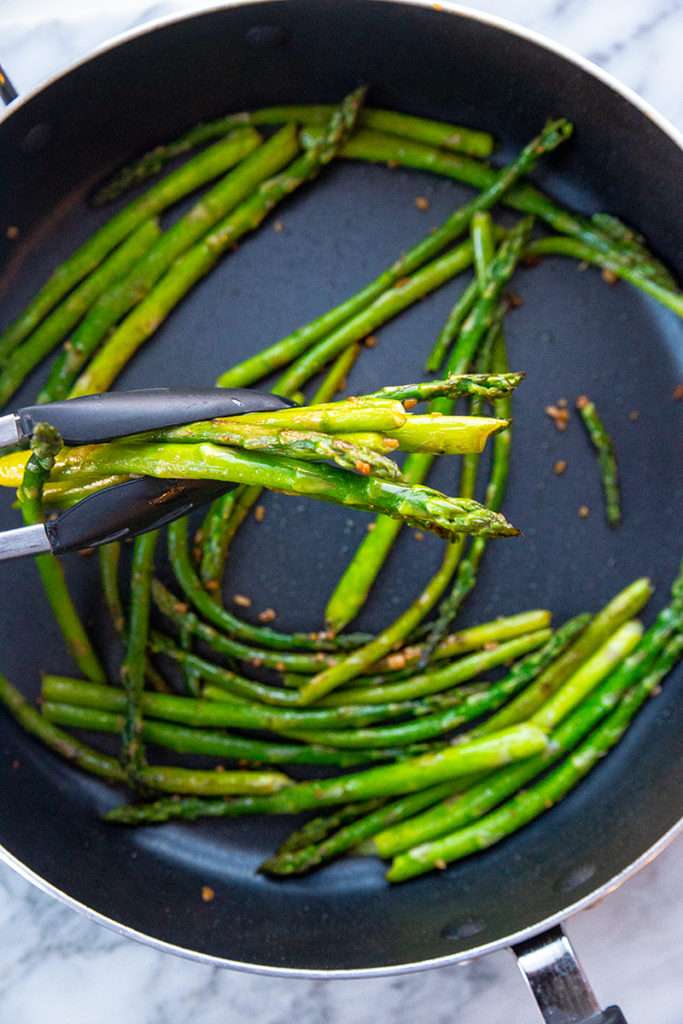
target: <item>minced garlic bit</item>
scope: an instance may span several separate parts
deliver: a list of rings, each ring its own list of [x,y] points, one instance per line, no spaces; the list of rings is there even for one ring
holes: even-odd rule
[[[545,407],[545,412],[552,420],[557,430],[563,433],[567,428],[569,420],[569,412],[567,408],[556,405],[549,405]]]
[[[233,597],[233,602],[237,605],[241,607],[247,608],[251,606],[252,602],[251,598],[245,595],[241,594],[234,594]]]
[[[364,346],[367,348],[374,348],[377,344],[377,337],[371,334],[367,336],[364,340]]]
[[[683,383],[677,385],[674,389],[673,394],[673,398],[675,401],[679,401],[683,400]]]
[[[636,409],[629,411],[628,417],[631,422],[635,422],[639,420],[640,416],[640,411]]]
[[[512,291],[507,291],[504,296],[508,309],[513,310],[521,307],[524,301],[522,297],[519,293]]]
[[[590,510],[588,506],[583,504],[578,507],[578,516],[583,519],[587,519],[590,513]]]
[[[417,541],[423,541],[425,536],[423,532],[418,530],[414,531],[414,539]]]
[[[18,226],[14,225],[9,225],[6,230],[6,235],[7,239],[11,240],[15,240],[19,237],[20,233]]]
[[[618,280],[618,276],[611,270],[607,268],[602,268],[601,274],[603,281],[609,285],[615,285]]]
[[[554,464],[553,469],[554,473],[559,476],[564,474],[567,468],[567,460],[557,460]]]
[[[203,902],[207,903],[212,901],[215,897],[215,892],[213,888],[207,885],[203,885],[201,889],[201,898]]]
[[[266,512],[265,507],[260,504],[255,507],[254,513],[254,517],[257,523],[261,523],[264,521]]]
[[[272,608],[266,608],[258,614],[258,620],[263,623],[268,623],[273,621],[276,619],[277,615],[276,611]]]
[[[282,220],[276,219],[273,224],[273,230],[277,233],[281,233],[284,229],[284,225]]]
[[[429,200],[426,196],[420,195],[415,198],[415,206],[421,211],[425,211],[429,210],[430,206]]]

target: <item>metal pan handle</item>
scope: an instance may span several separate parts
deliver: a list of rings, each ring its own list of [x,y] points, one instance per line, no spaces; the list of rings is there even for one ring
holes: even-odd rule
[[[11,81],[0,64],[0,98],[5,105],[9,105],[13,100],[17,98],[18,94]]]
[[[618,1007],[614,1006],[601,1010],[595,995],[568,938],[562,928],[558,926],[513,947],[519,967],[535,1000],[545,1024],[627,1024]]]

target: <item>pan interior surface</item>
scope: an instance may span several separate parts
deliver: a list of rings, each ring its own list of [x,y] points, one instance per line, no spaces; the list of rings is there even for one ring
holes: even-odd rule
[[[334,101],[361,80],[370,83],[372,104],[487,128],[502,142],[498,160],[531,138],[548,115],[563,114],[577,123],[575,138],[536,177],[562,200],[581,210],[617,213],[640,230],[680,277],[683,212],[673,200],[681,179],[683,157],[675,142],[641,111],[589,72],[532,42],[477,20],[397,2],[249,4],[201,14],[144,33],[82,65],[18,108],[0,127],[6,183],[0,198],[0,225],[19,225],[21,239],[0,241],[2,320],[7,322],[53,268],[111,211],[87,211],[83,201],[92,185],[127,157],[203,118],[273,103]],[[120,799],[109,788],[66,767],[0,715],[0,844],[50,884],[117,923],[199,955],[283,970],[363,971],[447,958],[522,932],[609,882],[677,823],[683,779],[683,711],[680,668],[618,747],[567,800],[513,838],[444,872],[390,890],[378,861],[351,857],[309,878],[278,883],[255,874],[257,866],[292,826],[282,819],[210,822],[126,831],[101,825],[97,814]],[[506,325],[511,366],[529,373],[514,406],[513,467],[506,511],[524,537],[491,545],[475,595],[462,613],[462,624],[539,606],[553,609],[556,623],[580,611],[596,609],[636,575],[652,576],[661,606],[679,559],[683,483],[679,463],[683,405],[672,400],[673,388],[683,377],[680,322],[623,283],[614,288],[572,262],[549,260],[537,269],[519,272],[513,285],[524,301]],[[270,220],[193,291],[119,380],[119,387],[210,385],[221,370],[348,296],[472,194],[465,188],[426,174],[338,162],[281,208],[282,232]],[[325,600],[370,520],[363,514],[271,495],[264,523],[246,525],[231,556],[225,593],[248,592],[255,608],[275,607],[281,629],[318,627]],[[41,671],[73,673],[30,563],[3,567],[0,625],[1,669],[28,694],[36,694]],[[363,353],[349,382],[355,392],[420,378],[426,355],[463,281],[445,287],[380,331],[378,347]],[[566,434],[556,433],[543,406],[585,392],[596,401],[616,439],[624,485],[624,526],[614,533],[604,525],[596,461],[575,418]],[[420,543],[406,530],[358,625],[377,629],[404,607],[437,565],[442,547],[433,537]],[[96,565],[74,556],[66,561],[79,605],[115,668],[117,655],[100,605]],[[9,495],[2,495],[0,528],[18,524]],[[455,463],[440,465],[434,482],[453,488]],[[42,379],[37,372],[15,402],[31,401]],[[212,904],[201,903],[201,886],[208,884],[217,892]],[[569,463],[563,478],[552,474],[557,458]],[[420,194],[430,199],[427,213],[414,204]],[[592,509],[586,521],[576,514],[581,503]]]

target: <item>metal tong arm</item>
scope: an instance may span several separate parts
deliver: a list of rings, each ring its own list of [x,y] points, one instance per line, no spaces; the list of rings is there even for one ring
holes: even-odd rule
[[[276,396],[245,389],[182,389],[161,387],[117,392],[111,392],[62,401],[24,407],[9,415],[0,417],[0,447],[29,441],[37,422],[46,421],[58,430],[67,446],[104,442],[126,436],[215,418],[241,415],[246,413],[276,411],[292,404]]]

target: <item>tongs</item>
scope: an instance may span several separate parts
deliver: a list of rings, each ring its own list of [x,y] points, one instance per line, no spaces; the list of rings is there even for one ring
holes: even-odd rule
[[[245,389],[175,389],[161,387],[103,394],[25,407],[0,418],[0,449],[29,443],[36,425],[41,422],[49,422],[70,446],[99,443],[130,435],[221,417],[228,417],[255,412],[270,412],[289,407],[291,403],[276,396]],[[165,525],[231,489],[235,485],[219,481],[141,477],[104,489],[82,500],[64,512],[44,523],[0,532],[0,561],[46,553],[61,554],[129,538]]]

